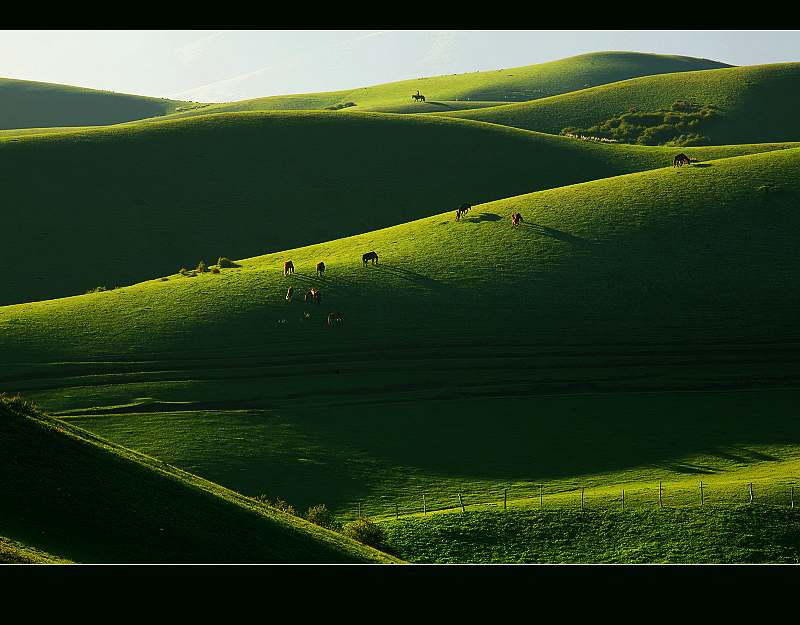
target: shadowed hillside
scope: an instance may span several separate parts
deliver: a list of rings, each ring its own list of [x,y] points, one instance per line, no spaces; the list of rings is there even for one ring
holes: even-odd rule
[[[114,93],[64,85],[0,78],[0,129],[42,128],[76,126],[100,126],[165,115],[175,112],[188,103],[165,99]]]
[[[19,399],[0,396],[0,494],[0,532],[26,544],[82,562],[374,562],[391,560],[387,556],[331,532],[250,501],[233,492],[142,455],[109,443],[73,426],[44,415]],[[27,558],[25,546],[16,546],[15,552]]]

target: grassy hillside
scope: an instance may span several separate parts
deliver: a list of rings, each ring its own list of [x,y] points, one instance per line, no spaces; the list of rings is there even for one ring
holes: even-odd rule
[[[222,104],[216,104],[176,114],[181,117],[207,113],[276,110],[317,110],[354,103],[344,111],[369,111],[407,113],[422,113],[446,110],[469,109],[499,103],[528,101],[639,76],[720,68],[728,65],[714,61],[689,57],[612,51],[586,54],[551,62],[515,68],[442,76],[426,77],[334,92],[275,96]],[[418,91],[427,97],[425,102],[412,103],[410,97]]]
[[[642,77],[530,102],[463,112],[452,112],[453,116],[556,134],[567,126],[590,127],[634,108],[644,112],[668,109],[675,101],[686,100],[698,105],[714,105],[721,113],[712,120],[704,132],[713,144],[800,140],[800,120],[795,113],[800,102],[800,63],[786,63]]]
[[[0,308],[0,351],[9,355],[0,369],[0,388],[23,390],[48,407],[92,430],[248,493],[268,492],[302,505],[323,500],[341,512],[352,512],[358,500],[385,514],[395,504],[418,507],[421,493],[440,492],[451,506],[454,489],[483,494],[502,485],[529,488],[532,480],[560,481],[564,486],[766,467],[785,477],[780,464],[798,459],[800,440],[795,418],[796,392],[782,389],[800,380],[800,328],[797,321],[798,238],[799,148],[628,175],[539,192],[477,206],[458,224],[449,213],[340,240],[241,261],[242,267],[191,277],[173,275],[116,291]],[[298,296],[313,284],[322,289],[323,304],[307,307]],[[322,322],[330,310],[344,314],[342,327],[326,328]],[[363,267],[360,256],[371,249],[381,255],[378,265]],[[281,270],[284,258],[292,258],[298,273],[285,279]],[[525,224],[513,230],[508,216],[521,211]],[[315,278],[313,268],[320,259],[328,266],[323,278]],[[288,305],[283,297],[289,284],[296,288],[296,300]]]
[[[19,399],[0,396],[0,532],[21,542],[80,562],[374,562],[391,560],[387,556],[330,532],[242,497],[233,492],[142,455],[113,444],[63,422],[47,417]]]
[[[72,561],[67,560],[28,546],[22,543],[0,536],[0,564],[48,564],[55,563],[62,564],[69,563]]]
[[[797,512],[787,508],[741,506],[714,509],[586,512],[574,511],[523,511],[503,513],[476,512],[465,515],[440,515],[424,520],[411,520],[388,524],[390,541],[399,552],[414,562],[479,563],[676,563],[717,563],[800,562],[800,531],[797,524]]]
[[[82,293],[99,286],[112,288],[194,267],[200,259],[211,265],[221,256],[240,258],[364,232],[451,210],[464,202],[478,203],[531,191],[671,164],[674,150],[597,145],[486,124],[413,116],[292,112],[288,113],[243,113],[13,139],[0,140],[0,180],[3,190],[5,228],[15,233],[0,261],[0,271],[7,277],[0,285],[0,305]],[[690,155],[702,159],[787,147],[755,144],[695,151]]]
[[[11,129],[106,125],[165,115],[173,113],[191,104],[162,98],[144,97],[56,84],[0,78],[0,129]]]

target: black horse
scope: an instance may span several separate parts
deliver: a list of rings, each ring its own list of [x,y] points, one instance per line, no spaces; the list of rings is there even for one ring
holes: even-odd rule
[[[680,167],[685,164],[687,165],[691,163],[691,159],[685,154],[681,153],[676,156],[673,161],[673,167]]]
[[[412,99],[415,101],[420,101],[425,102],[425,96],[418,93],[414,95],[412,95]]]
[[[324,262],[319,262],[316,268],[316,272],[318,277],[322,276],[325,270],[325,267]]]
[[[457,208],[456,215],[456,221],[460,220],[460,216],[466,213],[472,207],[471,204],[465,203],[463,204]]]
[[[363,253],[362,260],[365,267],[368,263],[371,259],[373,265],[378,262],[378,256],[376,252],[372,251],[364,254]]]

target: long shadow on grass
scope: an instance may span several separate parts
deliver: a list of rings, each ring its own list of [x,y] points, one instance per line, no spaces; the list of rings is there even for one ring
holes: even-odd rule
[[[576,245],[587,247],[597,245],[597,243],[553,228],[534,223],[521,222],[519,227],[536,234],[556,239]]]
[[[464,218],[461,220],[473,223],[486,222],[496,222],[501,220],[502,218],[500,215],[492,213],[485,213],[485,212],[475,217],[468,218]]]
[[[441,282],[437,280],[410,270],[398,266],[385,263],[379,263],[377,266],[383,270],[396,275],[402,278],[418,284],[429,289],[440,289],[445,288],[445,285]]]

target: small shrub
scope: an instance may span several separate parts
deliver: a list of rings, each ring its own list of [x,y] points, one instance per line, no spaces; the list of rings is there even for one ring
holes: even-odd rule
[[[221,268],[234,268],[240,266],[232,261],[228,258],[224,257],[220,257],[218,260],[217,267]]]
[[[101,285],[101,286],[96,287],[85,292],[87,294],[102,292],[107,291],[107,287]]]
[[[332,513],[325,504],[322,504],[310,507],[306,513],[305,518],[308,521],[322,527],[334,530],[338,530],[342,527],[337,521]]]
[[[195,270],[198,273],[204,273],[208,271],[207,267],[204,261],[200,260]]]
[[[278,497],[274,502],[270,500],[268,496],[264,494],[261,494],[253,497],[253,499],[278,510],[295,516],[299,516],[292,505]]]
[[[364,544],[375,548],[384,550],[387,548],[385,532],[382,527],[366,518],[360,518],[352,522],[345,524],[342,530],[342,534]]]
[[[167,277],[162,277],[161,276],[160,281],[167,281],[170,279]]]

